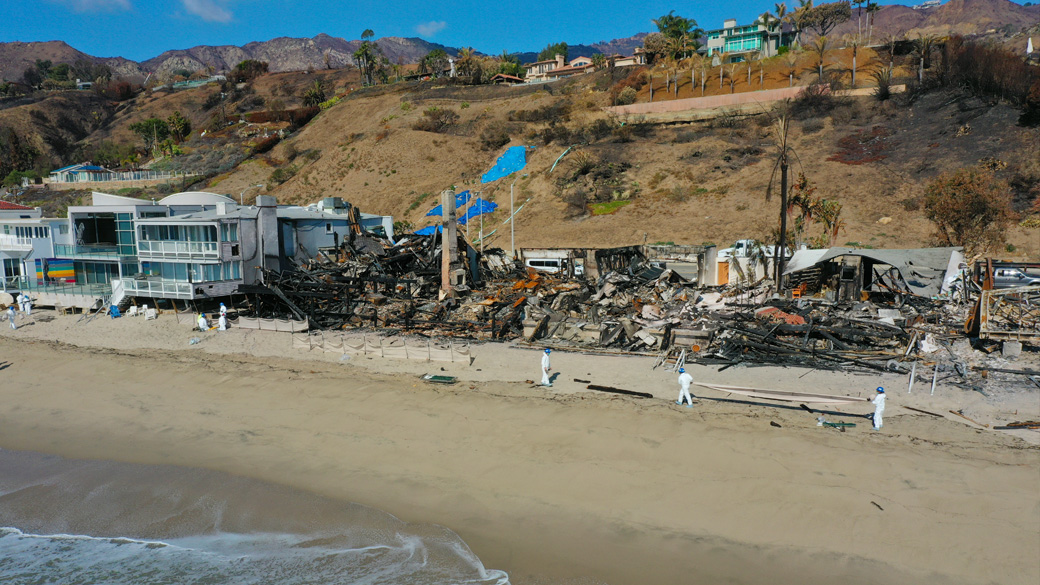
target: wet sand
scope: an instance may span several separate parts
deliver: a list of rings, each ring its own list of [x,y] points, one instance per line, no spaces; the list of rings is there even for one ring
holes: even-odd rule
[[[509,571],[515,583],[783,583],[1036,583],[1040,578],[1040,449],[1020,438],[898,408],[903,403],[941,413],[958,404],[983,421],[1036,416],[1040,401],[1028,391],[989,400],[970,392],[941,387],[936,396],[892,394],[883,433],[870,433],[864,406],[829,409],[828,419],[858,424],[845,434],[816,426],[815,416],[800,409],[752,403],[707,390],[694,410],[674,405],[673,374],[651,370],[652,358],[612,358],[553,353],[562,380],[551,391],[529,385],[539,354],[498,345],[480,346],[472,366],[444,366],[465,381],[449,388],[418,382],[416,370],[438,371],[440,365],[360,359],[338,364],[331,356],[296,355],[279,334],[234,332],[187,348],[188,329],[164,323],[101,321],[73,327],[66,318],[0,335],[0,413],[0,447],[88,459],[206,468],[268,481],[388,511],[409,522],[437,523],[457,531],[487,567]],[[720,372],[697,367],[694,376],[719,382],[855,395],[906,378],[862,376],[765,368]],[[571,377],[655,393],[654,400],[585,392]],[[99,345],[153,347],[158,349],[86,348],[39,340],[64,331]],[[254,355],[209,353],[216,348],[240,348],[252,343]]]

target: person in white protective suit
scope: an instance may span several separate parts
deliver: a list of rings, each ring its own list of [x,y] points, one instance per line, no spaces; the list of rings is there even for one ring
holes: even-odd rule
[[[200,314],[198,320],[198,326],[200,331],[206,331],[209,329],[207,321],[204,314]]]
[[[541,362],[542,378],[541,385],[551,387],[552,383],[548,373],[551,371],[550,360],[551,349],[545,349]]]
[[[682,405],[685,399],[687,408],[691,408],[693,404],[692,398],[689,392],[690,385],[693,380],[692,376],[686,372],[684,368],[679,369],[680,374],[678,380],[680,387],[679,399],[675,403]]]
[[[224,303],[220,303],[219,308],[219,312],[221,317],[226,317],[227,311],[227,309]]]
[[[27,316],[31,316],[32,306],[32,300],[28,294],[23,294],[24,301],[22,305],[22,310]]]
[[[221,314],[218,319],[218,331],[227,331],[227,320],[225,315]]]
[[[886,395],[883,387],[878,387],[876,390],[876,396],[872,402],[875,406],[875,411],[873,415],[873,431],[879,431],[882,426],[882,419],[885,406]]]
[[[15,321],[16,315],[16,310],[14,304],[8,306],[8,319],[12,330],[17,329]]]

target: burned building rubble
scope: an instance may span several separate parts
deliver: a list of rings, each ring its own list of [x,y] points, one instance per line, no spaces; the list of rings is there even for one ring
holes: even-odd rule
[[[284,272],[265,272],[263,283],[243,289],[256,315],[302,318],[318,329],[376,328],[431,337],[456,337],[474,340],[510,340],[517,344],[596,352],[638,353],[658,356],[658,365],[675,369],[686,363],[712,364],[724,368],[736,365],[795,365],[813,368],[908,372],[920,361],[958,363],[953,343],[964,338],[981,290],[954,250],[896,251],[829,250],[793,259],[786,275],[787,291],[781,296],[767,280],[713,286],[690,279],[650,257],[642,246],[583,251],[568,256],[584,260],[584,274],[538,272],[500,249],[479,251],[458,235],[452,289],[444,291],[442,234],[405,236],[396,243],[361,233]],[[1016,292],[1000,295],[1007,312],[1033,319],[1011,324],[1003,320],[1004,338],[1035,344],[1040,335],[1035,311],[1016,311]]]

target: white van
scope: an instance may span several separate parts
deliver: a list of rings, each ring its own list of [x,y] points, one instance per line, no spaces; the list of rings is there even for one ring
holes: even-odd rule
[[[526,258],[525,265],[538,271],[550,274],[568,274],[569,259],[543,258]],[[574,264],[574,276],[584,276],[584,268],[582,264]]]

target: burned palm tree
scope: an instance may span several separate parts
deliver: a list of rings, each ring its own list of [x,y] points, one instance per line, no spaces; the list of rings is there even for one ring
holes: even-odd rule
[[[766,201],[771,200],[774,186],[779,172],[781,198],[779,236],[775,255],[776,261],[775,282],[777,291],[782,291],[782,277],[787,246],[787,226],[789,169],[792,158],[796,155],[790,142],[790,119],[789,100],[785,100],[774,116],[771,132],[771,139],[777,151],[777,157],[772,170],[766,193]]]

